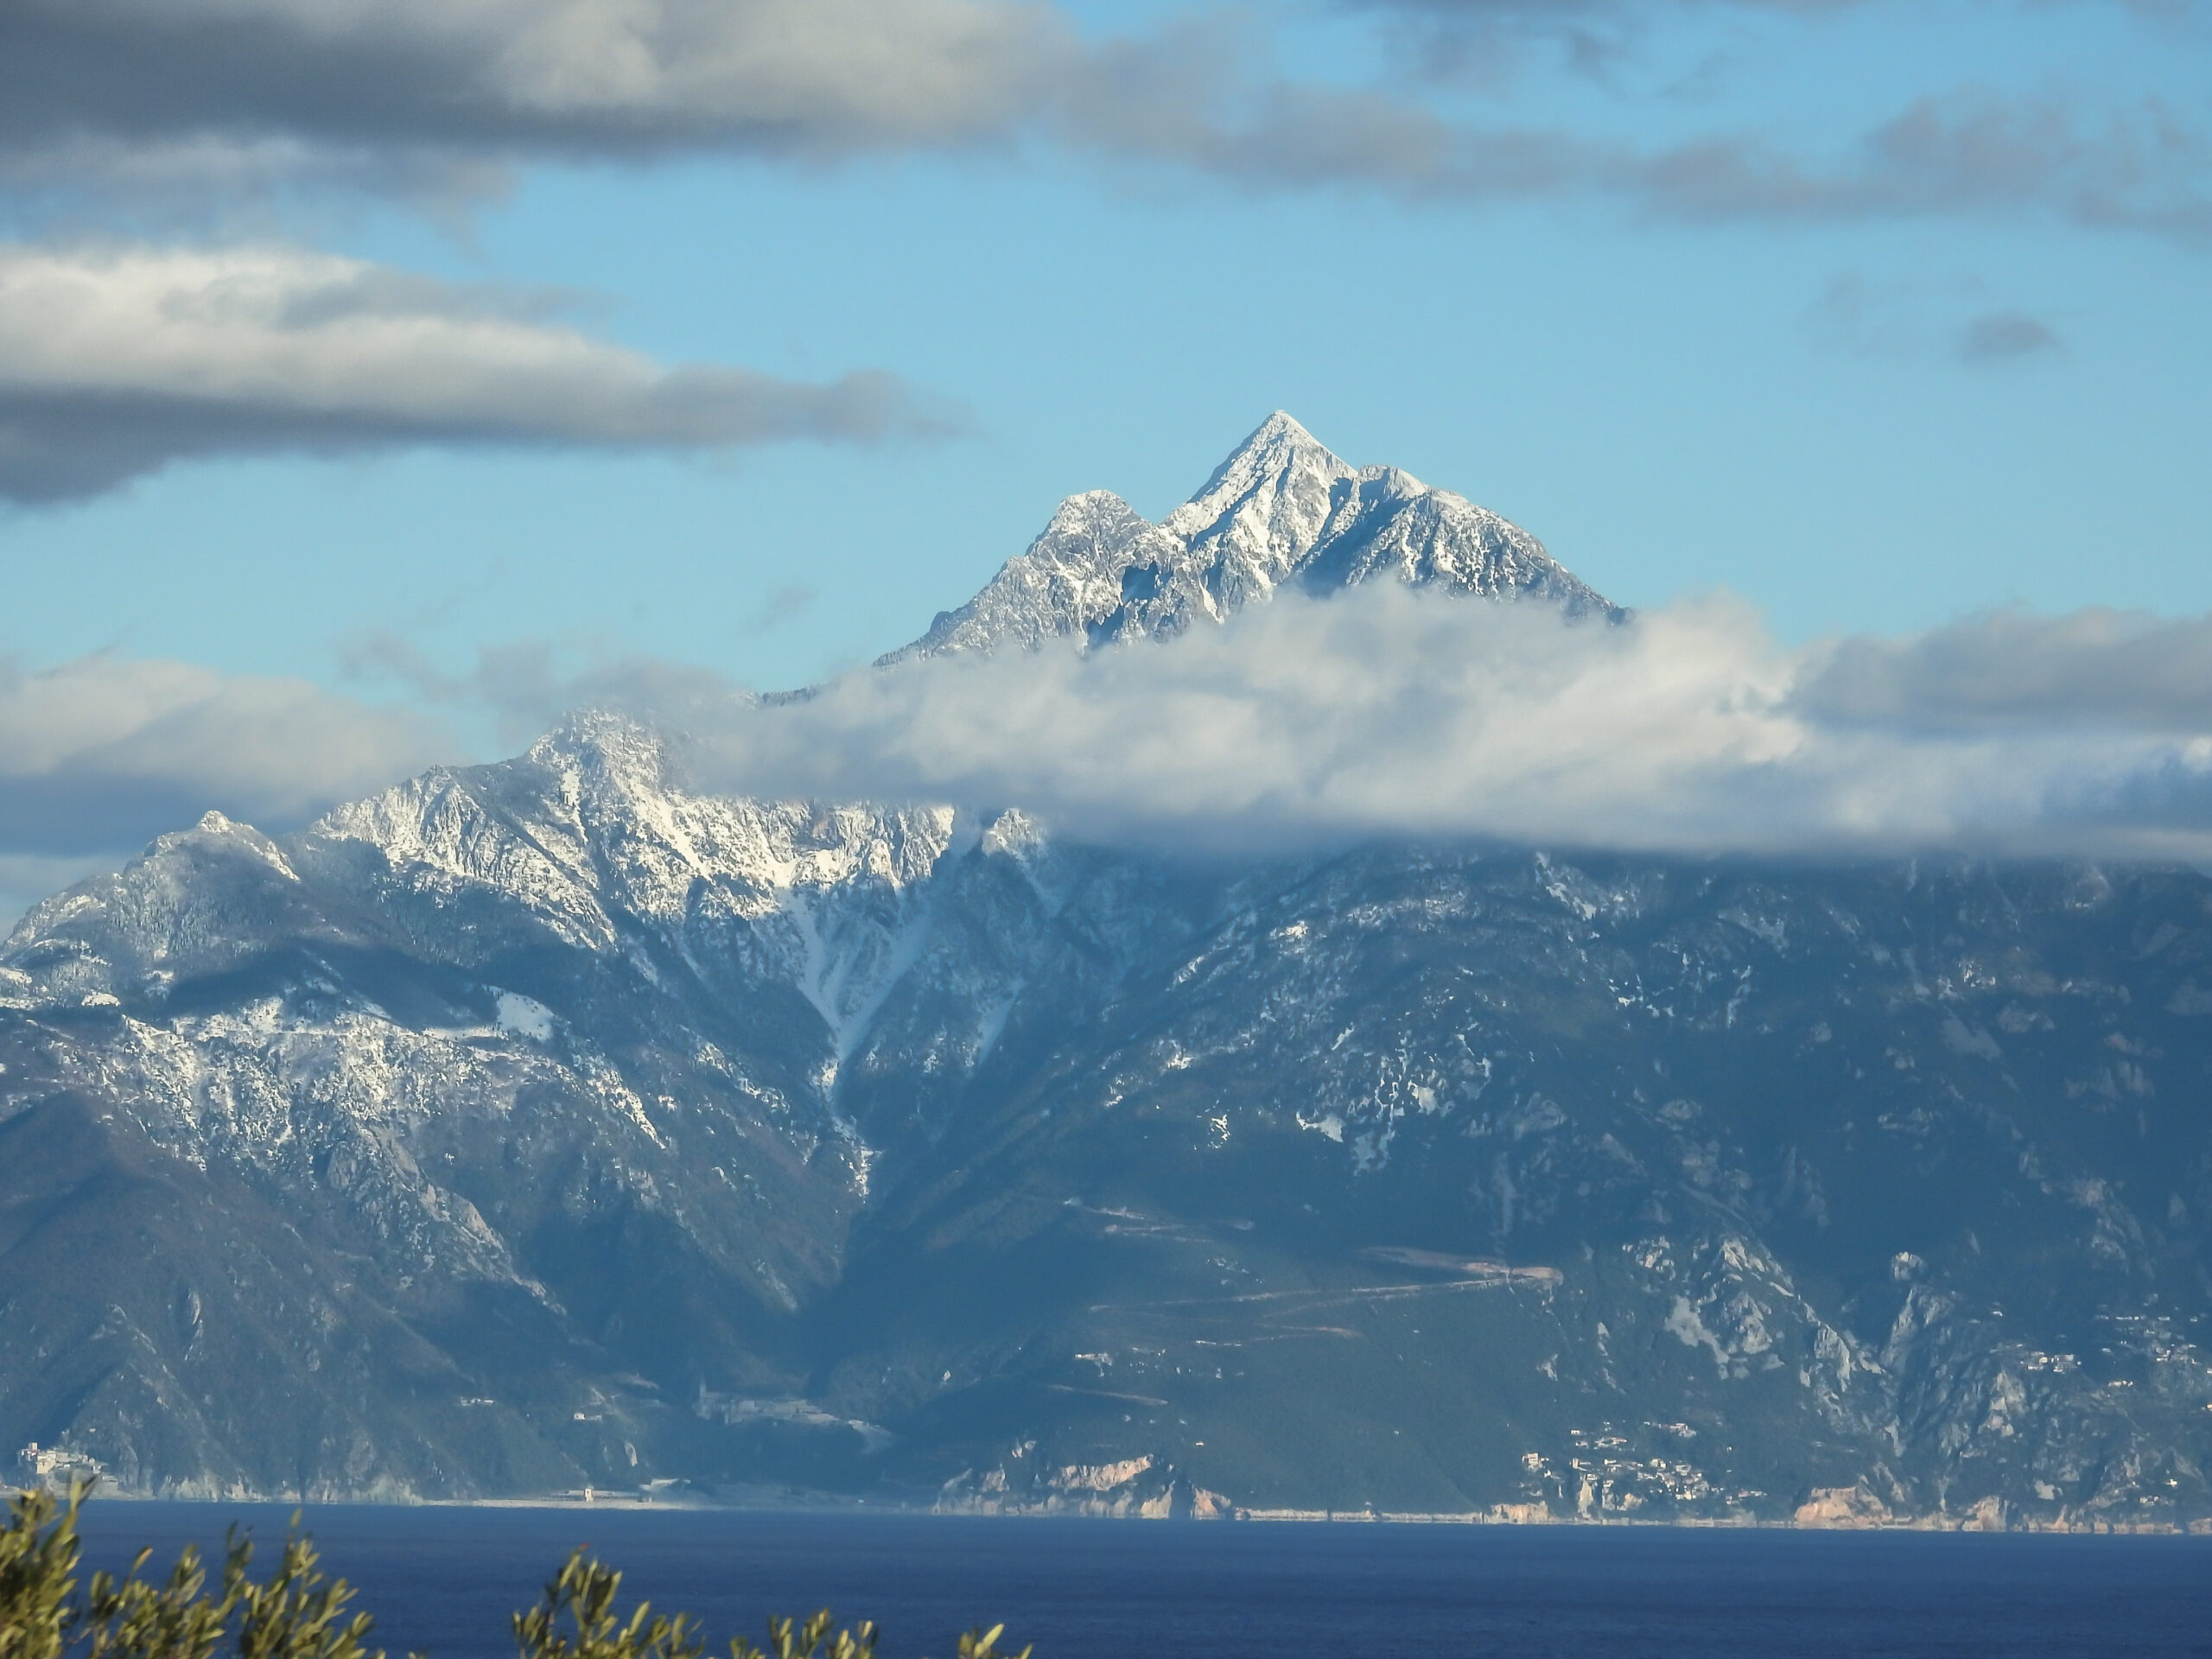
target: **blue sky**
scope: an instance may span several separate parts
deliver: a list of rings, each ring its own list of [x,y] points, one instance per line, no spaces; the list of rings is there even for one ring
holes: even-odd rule
[[[270,403],[262,367],[190,366],[219,442],[176,431],[171,292],[138,334],[95,317],[83,369],[0,299],[1,429],[14,410],[36,437],[0,512],[1,644],[18,679],[88,659],[304,680],[350,707],[420,711],[450,753],[486,755],[528,735],[479,707],[423,701],[429,676],[462,674],[484,650],[539,644],[572,662],[652,656],[766,689],[815,681],[910,639],[1022,547],[1066,493],[1107,486],[1159,517],[1271,409],[1284,406],[1351,461],[1391,461],[1505,513],[1610,597],[1643,607],[1722,587],[1747,600],[1781,640],[1916,632],[1992,607],[2123,607],[2184,619],[2212,610],[2212,12],[2196,3],[1696,4],[1635,0],[967,9],[958,26],[1052,35],[1055,70],[899,83],[912,54],[838,79],[846,47],[874,29],[938,29],[952,0],[849,0],[802,62],[748,57],[741,81],[638,93],[633,105],[516,116],[469,52],[499,50],[509,8],[469,0],[483,39],[402,39],[490,112],[431,111],[369,85],[342,123],[283,94],[348,66],[290,0],[242,8],[270,80],[193,103],[140,64],[137,105],[50,99],[0,128],[0,191],[15,251],[68,260],[273,247],[434,282],[439,318],[479,308],[664,365],[753,370],[812,389],[855,370],[896,376],[898,404],[874,426],[778,404],[792,440],[756,442],[756,416],[562,411],[538,426],[511,407]],[[0,22],[0,55],[140,63],[149,15],[133,0]],[[158,403],[145,456],[66,482],[77,410]],[[83,827],[18,838],[16,891],[112,849]],[[663,9],[712,34],[784,0],[683,0]],[[164,52],[234,39],[183,7]],[[568,0],[585,26],[620,26],[617,0]],[[58,736],[17,772],[72,765]]]

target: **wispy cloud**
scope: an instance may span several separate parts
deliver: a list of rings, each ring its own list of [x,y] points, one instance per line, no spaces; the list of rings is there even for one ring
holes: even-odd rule
[[[823,385],[792,382],[738,367],[668,365],[551,321],[514,295],[430,281],[381,267],[291,248],[66,250],[0,247],[0,495],[42,503],[91,495],[185,457],[276,452],[349,453],[428,444],[702,451],[778,441],[859,442],[945,434],[953,423],[890,374],[860,372]]]
[[[2094,229],[2121,229],[2197,243],[2212,236],[2212,147],[2202,132],[2156,106],[2094,116],[2055,97],[2021,98],[1980,89],[1945,97],[1923,97],[1861,137],[1839,160],[1811,162],[1750,138],[1716,138],[1648,156],[1610,157],[1592,171],[1595,181],[1659,214],[1693,220],[1807,223],[1947,216],[2041,217]]]
[[[1986,284],[1972,279],[1877,283],[1854,272],[1838,276],[1808,310],[1806,321],[1815,340],[1829,346],[1859,355],[1949,359],[1969,367],[1986,368],[2063,351],[2065,342],[2052,324],[2018,308],[1990,308]]]
[[[1808,225],[1934,218],[2044,219],[2088,229],[2126,231],[2193,244],[2212,239],[2212,139],[2162,106],[2092,114],[2061,99],[2015,97],[1985,89],[1921,99],[1825,156],[1792,152],[1755,131],[1724,132],[1643,146],[1566,130],[1471,122],[1389,92],[1273,83],[1243,89],[1218,85],[1211,97],[1132,96],[1083,109],[1084,138],[1114,153],[1140,155],[1262,189],[1360,187],[1443,203],[1555,199],[1609,200],[1645,219],[1697,224]]]

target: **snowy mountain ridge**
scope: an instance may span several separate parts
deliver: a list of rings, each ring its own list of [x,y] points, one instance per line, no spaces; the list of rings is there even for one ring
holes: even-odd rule
[[[1265,601],[1288,584],[1321,594],[1390,575],[1403,582],[1497,599],[1528,597],[1551,601],[1571,613],[1624,614],[1555,562],[1535,537],[1496,514],[1392,467],[1353,467],[1327,449],[1287,413],[1276,410],[1224,461],[1197,494],[1155,526],[1110,491],[1068,497],[1041,535],[962,608],[940,613],[923,637],[881,660],[1020,645],[1069,636],[1091,645],[1124,639],[1170,637],[1201,620],[1218,623],[1249,604]]]
[[[763,930],[774,968],[837,1022],[844,997],[866,995],[867,975],[839,947],[870,957],[905,925],[899,910],[951,843],[957,815],[949,808],[895,810],[696,795],[674,779],[665,740],[622,715],[575,715],[512,762],[486,768],[439,768],[328,813],[302,833],[276,840],[212,812],[194,830],[166,836],[117,875],[94,878],[33,908],[8,942],[5,960],[34,964],[3,997],[38,999],[112,994],[130,985],[225,970],[240,938],[200,910],[201,863],[222,856],[261,892],[269,918],[285,916],[306,893],[302,874],[373,858],[377,879],[432,915],[491,896],[527,916],[549,943],[594,951],[619,948],[626,925],[648,925],[680,955],[687,925],[720,915]]]

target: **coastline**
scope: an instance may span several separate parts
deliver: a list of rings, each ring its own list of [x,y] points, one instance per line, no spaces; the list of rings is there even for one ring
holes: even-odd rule
[[[382,1493],[306,1497],[295,1492],[164,1493],[105,1488],[96,1494],[102,1503],[161,1503],[219,1508],[233,1506],[652,1513],[859,1514],[933,1519],[981,1518],[1007,1521],[1123,1520],[1302,1525],[1459,1527],[1631,1530],[1923,1533],[1966,1533],[2059,1536],[2212,1537],[2212,1516],[2161,1521],[2075,1516],[2016,1516],[1992,1514],[1986,1506],[1965,1511],[1922,1516],[1806,1515],[1809,1503],[1788,1520],[1739,1515],[1662,1520],[1609,1515],[1552,1514],[1543,1504],[1502,1505],[1487,1511],[1437,1511],[1244,1506],[1187,1515],[1078,1508],[900,1503],[828,1493],[774,1493],[737,1489],[714,1495],[594,1489],[530,1495],[458,1498]],[[0,1500],[10,1500],[29,1488],[0,1483]]]

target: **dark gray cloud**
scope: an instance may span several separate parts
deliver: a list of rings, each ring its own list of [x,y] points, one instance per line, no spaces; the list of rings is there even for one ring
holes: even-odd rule
[[[2093,607],[2054,618],[2004,610],[1904,639],[1857,637],[1840,642],[1808,669],[1794,695],[1797,706],[1826,724],[1924,733],[2012,730],[2097,730],[2173,736],[2212,734],[2212,618],[2168,620]]]
[[[1071,59],[1071,33],[1050,7],[996,0],[12,0],[0,13],[0,139],[27,150],[91,133],[152,144],[188,135],[251,140],[299,135],[383,147],[608,155],[717,145],[817,153],[890,144],[955,143],[995,133],[1047,97]]]
[[[779,441],[861,442],[945,435],[955,423],[888,374],[864,372],[819,385],[788,381],[741,368],[664,365],[550,321],[541,300],[443,284],[350,260],[289,248],[67,250],[0,247],[0,495],[34,504],[92,495],[182,458],[269,452],[351,453],[419,444],[537,446],[629,450],[707,450]]]
[[[1814,337],[1827,346],[1862,355],[1951,359],[1971,367],[1989,367],[2063,350],[2065,344],[2052,325],[2018,308],[1989,308],[1986,284],[1972,278],[1878,283],[1855,272],[1837,276],[1808,312],[1806,321]]]
[[[1956,347],[1958,357],[1968,365],[1983,365],[2010,362],[2063,349],[2063,340],[2046,322],[2016,310],[1986,313],[1971,319],[1961,331]]]
[[[1669,14],[1726,10],[1807,16],[1849,10],[1867,0],[1675,0],[1658,5],[1651,0],[1339,0],[1340,10],[1379,17],[1414,71],[1437,79],[1478,83],[1503,81],[1518,68],[1533,44],[1555,48],[1562,66],[1572,72],[1609,85],[1637,62],[1655,22]],[[1717,67],[1708,60],[1704,73]]]
[[[2093,115],[2056,101],[1980,94],[1923,99],[1830,156],[1795,156],[1749,133],[1640,149],[1560,129],[1488,125],[1432,105],[1402,85],[1364,89],[1296,83],[1273,72],[1265,28],[1185,23],[1141,36],[1090,41],[1052,5],[999,0],[13,0],[0,10],[0,182],[185,192],[195,168],[220,181],[211,194],[298,177],[428,194],[482,194],[503,165],[520,161],[728,150],[812,158],[888,149],[1002,146],[1038,137],[1084,153],[1182,167],[1260,188],[1353,188],[1446,201],[1574,195],[1611,197],[1651,216],[1694,220],[1815,220],[1956,213],[2033,214],[2190,238],[2212,237],[2212,162],[2202,134],[2156,106]],[[1575,19],[1636,12],[1598,0],[1494,0],[1494,3],[1389,7],[1392,15],[1579,26]],[[1807,11],[1850,0],[1743,0]]]
[[[1568,27],[1580,19],[1655,10],[1649,0],[1346,0],[1347,10],[1396,13],[1442,26],[1477,29],[1501,27],[1536,33]],[[1812,16],[1848,10],[1869,0],[1724,0],[1749,10]],[[1711,6],[1716,0],[1675,0],[1680,5]]]
[[[1728,10],[1808,17],[1853,10],[1872,0],[1338,0],[1343,10],[1377,15],[1393,20],[1403,29],[1403,37],[1433,68],[1444,73],[1480,73],[1488,61],[1529,40],[1553,40],[1566,48],[1569,66],[1603,73],[1632,53],[1654,21],[1664,15]],[[2173,18],[2201,8],[2203,0],[2120,0],[2126,9],[2148,17]]]
[[[768,594],[744,616],[739,626],[739,632],[748,637],[762,637],[774,632],[785,623],[810,610],[820,595],[814,588],[803,585],[785,585]]]

